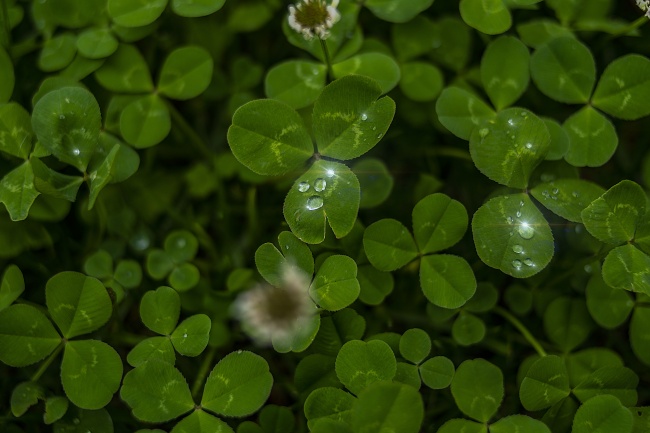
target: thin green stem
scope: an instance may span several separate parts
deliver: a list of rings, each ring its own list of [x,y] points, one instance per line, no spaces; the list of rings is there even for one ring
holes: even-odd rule
[[[44,362],[40,366],[39,368],[30,379],[31,382],[35,382],[39,380],[39,379],[62,350],[65,346],[65,343],[62,341]]]
[[[324,55],[325,61],[327,68],[327,74],[330,80],[333,78],[333,74],[330,56],[328,48],[326,43],[324,39],[319,38],[320,44]]]
[[[203,359],[196,377],[192,387],[192,396],[194,400],[196,400],[202,388],[211,366],[212,366],[217,350],[216,347],[210,347],[206,355]]]
[[[627,35],[629,33],[645,24],[648,20],[648,15],[644,15],[634,21],[624,28],[617,32],[610,35],[606,40],[611,40],[621,36]]]
[[[432,156],[442,156],[470,161],[472,161],[471,155],[465,150],[452,147],[438,147],[428,150]]]
[[[4,0],[0,1],[0,45],[7,50],[9,50],[11,43],[10,23],[9,19],[8,8],[8,2]]]
[[[493,311],[501,316],[511,323],[522,335],[531,345],[536,351],[539,355],[543,357],[547,355],[546,351],[527,328],[513,315],[502,307],[496,307]]]
[[[28,54],[37,50],[41,48],[43,44],[39,39],[39,35],[35,35],[27,39],[12,44],[11,49],[11,56],[14,61],[23,57]]]
[[[175,107],[172,103],[166,100],[166,104],[170,112],[172,119],[193,146],[206,158],[211,162],[214,160],[215,154],[210,150],[205,142],[189,124],[179,111]]]

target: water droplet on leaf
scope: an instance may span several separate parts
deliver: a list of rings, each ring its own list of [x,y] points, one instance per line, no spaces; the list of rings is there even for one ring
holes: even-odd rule
[[[330,178],[334,176],[335,173],[334,170],[330,169],[327,169],[326,172],[326,176]]]
[[[308,198],[306,206],[308,210],[315,210],[321,208],[323,205],[323,201],[322,197],[318,196],[312,196]]]
[[[518,218],[521,217],[522,214],[519,210],[518,212],[517,210],[516,215]]]
[[[523,253],[524,248],[520,245],[516,244],[517,245],[513,245],[512,249],[516,254],[520,254]]]
[[[298,190],[301,192],[305,192],[309,190],[310,186],[308,182],[303,182],[305,181],[298,183]]]
[[[522,262],[520,260],[516,259],[512,261],[512,263],[513,267],[518,270],[521,269],[522,265]]]
[[[361,120],[365,121],[365,120],[369,119],[368,118],[367,114],[363,113],[361,116]]]
[[[77,156],[80,155],[80,149],[76,148],[73,148],[72,151],[73,154]]]
[[[531,267],[534,266],[534,263],[532,259],[528,258],[526,258],[523,263],[527,266]]]
[[[512,224],[514,220],[513,219],[513,218],[509,216],[508,218],[507,216],[507,222],[510,224]]]
[[[327,183],[325,180],[326,179],[319,178],[315,180],[314,185],[314,190],[318,192],[321,192],[325,190]]]
[[[518,232],[520,236],[524,239],[531,239],[534,235],[534,229],[527,223],[526,222],[522,222],[519,226],[518,228]]]
[[[479,134],[481,138],[485,138],[489,133],[490,132],[488,128],[483,128],[479,130]]]
[[[559,193],[559,189],[558,188],[554,188],[552,191],[552,195],[553,193],[554,195]]]
[[[579,193],[575,191],[574,192],[573,190],[572,195],[574,198],[578,198],[579,197]]]
[[[65,115],[64,114],[60,114],[59,117],[60,120],[64,120],[65,119]]]

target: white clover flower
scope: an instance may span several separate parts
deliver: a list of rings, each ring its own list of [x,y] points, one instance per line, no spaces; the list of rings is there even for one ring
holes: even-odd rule
[[[310,322],[316,311],[316,307],[308,292],[310,282],[306,274],[295,265],[288,264],[283,267],[281,278],[282,283],[277,287],[267,284],[261,284],[243,293],[238,297],[233,305],[235,317],[240,320],[244,330],[257,344],[267,345],[274,341],[279,342],[290,340],[302,330]]]
[[[296,5],[289,5],[289,11],[288,22],[291,28],[302,34],[305,39],[310,40],[316,36],[323,40],[329,37],[330,33],[329,31],[340,18],[340,14],[337,9],[340,0],[331,0],[331,4],[327,4],[327,0],[302,0]]]
[[[636,0],[636,3],[639,8],[643,11],[646,12],[646,17],[647,15],[650,19],[650,0]]]

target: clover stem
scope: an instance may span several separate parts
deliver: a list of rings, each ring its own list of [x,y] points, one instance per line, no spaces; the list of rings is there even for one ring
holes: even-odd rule
[[[192,386],[192,396],[195,401],[198,395],[201,390],[209,371],[212,364],[217,351],[217,347],[210,347],[200,366],[198,373]]]
[[[188,123],[178,110],[169,101],[165,101],[173,120],[182,132],[188,138],[190,143],[209,161],[213,161],[216,155],[210,150],[205,142],[198,134]]]
[[[324,39],[319,38],[320,44],[323,51],[324,56],[326,65],[327,67],[327,73],[329,79],[333,78],[333,74],[331,62],[328,48]]]
[[[65,342],[61,340],[61,342],[45,361],[41,364],[39,368],[30,379],[31,382],[37,382],[42,375],[65,346]]]
[[[547,353],[541,345],[527,328],[513,315],[502,307],[495,307],[493,311],[498,314],[504,318],[514,326],[531,345],[541,357],[547,356]]]
[[[640,27],[645,24],[648,20],[648,15],[643,15],[622,29],[610,35],[607,39],[609,40],[614,39],[618,37],[626,35],[630,32]]]
[[[10,47],[11,43],[10,24],[8,10],[8,2],[2,1],[0,4],[0,45],[8,51]]]
[[[451,147],[439,147],[429,150],[429,151],[432,156],[442,156],[460,159],[463,160],[472,161],[470,153],[464,150]]]

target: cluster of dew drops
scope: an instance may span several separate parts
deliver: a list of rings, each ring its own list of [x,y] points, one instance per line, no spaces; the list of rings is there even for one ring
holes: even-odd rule
[[[320,193],[324,192],[327,187],[327,180],[321,177],[319,177],[313,181],[313,185],[306,181],[302,181],[298,183],[297,188],[300,192],[304,193],[308,193],[313,188],[314,193]],[[306,206],[307,210],[316,210],[322,207],[324,202],[322,197],[318,194],[314,194],[307,199]],[[330,169],[326,170],[326,177],[330,178],[334,176],[334,171]]]
[[[535,231],[533,227],[528,222],[519,220],[517,228],[517,232],[522,239],[529,240],[534,237]],[[519,271],[524,265],[528,267],[534,267],[535,265],[534,261],[530,258],[522,259],[514,259],[512,262],[512,267]],[[512,246],[512,250],[515,254],[519,254],[523,255],[525,252],[523,245],[516,244]],[[508,216],[506,220],[510,226],[515,223],[515,218]],[[521,218],[522,214],[520,209],[515,214],[516,218]],[[523,199],[519,204],[522,209],[524,205]],[[514,231],[510,231],[510,236],[514,235]]]

